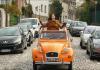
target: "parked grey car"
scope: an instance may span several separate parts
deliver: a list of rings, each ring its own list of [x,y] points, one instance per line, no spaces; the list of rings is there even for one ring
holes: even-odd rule
[[[32,28],[31,23],[26,23],[22,24],[24,23],[19,23],[18,26],[23,29],[25,36],[26,34],[27,40],[27,45],[30,46],[31,46],[31,45],[33,41],[33,35],[31,30],[33,27]]]
[[[69,31],[69,29],[70,25],[75,22],[72,20],[68,20],[64,23],[66,23],[66,26]]]
[[[24,34],[23,30],[21,28],[17,27],[4,27],[6,28],[1,28],[0,31],[0,51],[3,52],[9,52],[7,51],[11,52],[9,51],[14,52],[21,52],[22,53],[24,49],[28,48],[27,47],[26,40],[26,36]]]
[[[90,37],[92,32],[94,31],[96,26],[87,26],[87,28],[86,26],[84,30],[80,32],[80,40],[81,38],[80,43],[80,47],[83,49],[85,49],[87,45],[87,42],[89,38]]]
[[[84,29],[87,25],[87,23],[85,22],[79,21],[75,21],[74,23],[70,25],[69,30],[72,36],[74,35],[78,35],[79,36],[80,35],[80,31],[83,31]]]
[[[88,41],[88,45],[86,51],[87,54],[89,54],[90,59],[94,59],[96,57],[100,57],[100,27],[96,27],[95,31],[91,34],[91,36]]]

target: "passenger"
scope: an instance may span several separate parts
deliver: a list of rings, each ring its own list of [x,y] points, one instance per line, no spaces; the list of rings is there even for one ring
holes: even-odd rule
[[[49,17],[48,20],[48,21],[45,25],[41,23],[42,27],[47,27],[47,30],[58,30],[66,26],[64,25],[66,24],[61,25],[59,21],[55,19],[55,16],[53,15]]]
[[[54,15],[51,15],[53,16],[49,18],[47,24],[46,23],[47,30],[58,30],[62,27],[61,26],[58,20],[56,20]]]

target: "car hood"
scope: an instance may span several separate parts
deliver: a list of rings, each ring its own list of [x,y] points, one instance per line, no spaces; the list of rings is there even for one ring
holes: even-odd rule
[[[84,27],[73,27],[73,29],[82,30],[84,30]]]
[[[1,38],[0,36],[0,40],[13,40],[18,38],[18,36],[2,36]]]
[[[96,44],[100,44],[100,39],[93,39],[93,43]]]
[[[66,45],[68,43],[64,42],[59,41],[61,42],[54,41],[56,42],[42,42],[40,43],[42,51],[45,53],[50,52],[56,52],[61,53],[61,52]]]

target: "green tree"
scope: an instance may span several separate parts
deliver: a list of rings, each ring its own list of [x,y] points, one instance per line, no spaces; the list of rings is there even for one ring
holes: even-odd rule
[[[56,17],[56,19],[60,19],[61,17],[62,12],[63,8],[62,5],[59,0],[54,0],[52,4],[51,5],[51,10],[49,11],[53,11],[49,14],[54,14]]]
[[[5,4],[1,5],[0,4],[0,8],[4,8],[6,12],[10,15],[10,25],[14,25],[18,23],[18,19],[20,18],[20,13],[21,15],[20,11],[17,6],[16,2],[13,0],[12,3],[13,4],[9,4],[3,5]]]
[[[27,6],[26,7],[22,7],[22,15],[24,15],[26,17],[32,17],[33,13],[31,4],[27,4]]]
[[[80,21],[85,21],[88,22],[88,24],[92,24],[92,23],[95,23],[95,19],[94,16],[95,16],[95,7],[96,7],[96,11],[98,12],[96,13],[96,21],[98,25],[98,22],[100,22],[99,18],[100,18],[99,15],[100,15],[99,13],[100,13],[100,0],[85,0],[84,4],[82,4],[82,6],[76,11],[79,12],[77,13],[78,14],[78,17],[77,18],[79,18]],[[95,1],[97,1],[97,4],[95,4]],[[78,13],[79,13],[79,14]]]
[[[81,5],[83,6],[79,7],[77,15],[79,13],[78,17],[80,21],[84,21],[88,23],[89,24],[91,24],[92,20],[91,15],[91,10],[94,6],[94,4],[90,1],[92,0],[85,0],[85,2]],[[91,3],[92,3],[92,4],[91,5]]]

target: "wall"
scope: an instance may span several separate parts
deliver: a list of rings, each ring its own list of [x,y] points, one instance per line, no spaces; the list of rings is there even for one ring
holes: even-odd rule
[[[40,14],[41,18],[40,16],[40,19],[42,19],[41,16],[42,17],[48,17],[49,11],[49,0],[30,0],[30,5],[31,3],[33,10],[34,15],[35,13],[34,17],[37,17],[38,15],[38,19]],[[46,18],[44,18],[45,21]]]

